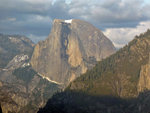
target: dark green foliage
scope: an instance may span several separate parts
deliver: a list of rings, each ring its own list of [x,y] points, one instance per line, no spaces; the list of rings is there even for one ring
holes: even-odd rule
[[[125,81],[120,81],[120,83],[123,82],[128,82],[128,84],[123,87],[128,93],[122,92],[125,94],[124,97],[131,97],[135,95],[137,95],[137,83],[138,81],[141,68],[141,66],[146,64],[148,62],[150,50],[150,30],[147,31],[139,36],[138,36],[127,45],[123,48],[118,51],[114,54],[107,58],[97,63],[97,64],[93,69],[89,70],[78,78],[72,83],[70,85],[67,89],[72,89],[77,90],[95,95],[111,95],[118,96],[114,92],[110,83],[112,79],[118,76],[124,76],[125,80],[123,79]]]
[[[150,91],[147,91],[140,94],[137,98],[133,98],[133,96],[137,95],[137,83],[138,83],[141,66],[147,64],[149,58],[150,48],[150,31],[149,29],[146,33],[139,35],[141,36],[136,36],[136,38],[123,48],[113,55],[97,63],[97,64],[93,69],[89,70],[78,78],[72,83],[69,86],[64,92],[56,94],[48,101],[46,106],[45,107],[40,109],[38,113],[149,113],[150,111],[149,103],[150,101]],[[114,84],[116,89],[120,89],[119,93],[112,88]],[[121,97],[126,97],[123,99],[119,97]]]
[[[149,113],[150,111],[149,105],[150,97],[150,91],[144,92],[140,94],[137,98],[123,99],[111,96],[92,96],[84,93],[71,91],[66,91],[64,92],[55,94],[47,103],[45,107],[39,109],[38,113]],[[145,98],[146,97],[148,98]]]
[[[49,98],[51,98],[52,95],[56,92],[60,90],[59,86],[56,84],[52,83],[45,79],[44,79],[33,70],[32,67],[28,66],[29,67],[25,67],[19,68],[14,70],[13,75],[17,77],[17,79],[22,80],[23,80],[23,82],[28,89],[30,83],[32,86],[31,81],[34,85],[33,81],[35,81],[36,86],[33,90],[30,95],[31,98],[29,98],[30,102],[19,111],[19,113],[26,112],[28,112],[30,109],[30,112],[34,112],[37,111],[39,103],[44,102],[42,103],[46,103]]]
[[[0,104],[0,113],[2,113],[2,109]]]
[[[58,85],[57,85],[53,83],[51,83],[45,79],[40,79],[40,80],[37,87],[33,93],[35,99],[36,98],[43,97],[43,98],[45,102],[56,92],[60,90]],[[41,87],[42,90],[40,91],[37,89],[39,88]],[[39,99],[40,100],[39,98],[37,101],[37,103]],[[41,96],[42,95],[44,96]]]
[[[15,75],[18,79],[22,80],[27,84],[31,81],[35,74],[38,74],[29,66],[20,68],[14,70],[13,75]]]

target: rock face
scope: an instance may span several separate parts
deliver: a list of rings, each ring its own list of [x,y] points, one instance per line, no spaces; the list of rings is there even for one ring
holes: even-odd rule
[[[124,98],[128,98],[137,97],[139,93],[140,92],[146,90],[150,90],[150,65],[149,61],[150,45],[150,30],[146,30],[148,31],[140,35],[135,37],[135,39],[133,40],[127,45],[109,57],[97,63],[97,65],[92,69],[88,71],[83,75],[79,77],[71,83],[70,84],[67,89],[74,90],[78,92],[83,92],[92,95],[109,95],[118,96]]]
[[[35,113],[40,107],[44,106],[46,102],[55,92],[60,90],[60,86],[55,83],[50,81],[46,78],[44,78],[34,71],[30,65],[29,61],[30,61],[33,48],[34,45],[31,40],[22,36],[14,35],[1,35],[0,33],[0,104],[3,113]]]
[[[34,44],[33,43],[31,40],[24,36],[16,35],[6,35],[0,34],[0,68],[4,68],[8,63],[13,58],[17,55],[20,54],[26,54],[30,57],[33,51]]]
[[[86,22],[79,20],[74,19],[72,20],[63,20],[55,19],[53,23],[53,27],[50,34],[46,40],[38,43],[35,47],[31,60],[31,64],[34,69],[38,72],[44,76],[48,77],[52,80],[58,82],[62,84],[66,84],[72,81],[81,74],[85,73],[87,69],[93,67],[96,62],[114,53],[115,49],[111,41],[106,37],[104,35],[100,30],[96,28],[92,25]]]
[[[148,64],[145,65],[141,67],[140,75],[138,85],[138,92],[142,92],[146,90],[150,90],[150,54],[149,56],[149,60]]]
[[[31,67],[29,63],[29,59],[28,55],[20,54],[22,55],[18,55],[13,58],[4,69],[0,69],[0,101],[3,113],[15,112],[16,113],[20,112],[21,113],[27,113],[25,112],[35,113],[38,109],[38,108],[43,106],[50,97],[57,91],[59,91],[60,87],[59,89],[60,86],[45,79],[36,73]]]
[[[149,56],[150,50],[150,30],[146,30],[148,31],[138,36],[127,45],[109,57],[97,63],[95,67],[79,77],[75,80],[67,87],[65,91],[60,93],[56,94],[49,100],[44,108],[40,109],[38,113],[77,113],[75,112],[81,113],[85,112],[90,113],[150,113],[150,54]]]

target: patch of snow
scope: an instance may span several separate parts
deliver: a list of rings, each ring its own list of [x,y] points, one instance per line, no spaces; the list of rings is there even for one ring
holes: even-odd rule
[[[20,67],[25,67],[30,66],[30,63],[25,63]]]
[[[29,59],[28,55],[18,55],[16,56],[15,56],[14,60],[17,64],[17,62],[21,62]]]
[[[54,81],[47,77],[39,73],[37,74],[39,75],[44,79],[48,80],[50,82],[60,85],[64,84],[62,83],[60,83],[56,81]]]
[[[72,19],[68,20],[65,20],[65,23],[70,23],[71,24],[72,23]]]
[[[1,69],[4,71],[8,71],[8,69]]]
[[[9,37],[10,41],[12,38],[13,37]]]

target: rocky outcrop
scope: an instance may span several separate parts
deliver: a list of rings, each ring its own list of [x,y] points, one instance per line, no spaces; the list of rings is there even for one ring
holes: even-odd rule
[[[38,73],[33,70],[29,63],[34,45],[31,40],[23,36],[13,35],[1,35],[0,33],[0,103],[2,110],[3,113],[35,113],[40,107],[44,106],[46,102],[55,92],[60,90],[60,85],[57,84],[50,81],[46,78],[44,78],[38,74]]]
[[[72,90],[74,90],[78,92],[83,92],[92,95],[109,95],[118,96],[124,98],[128,98],[137,97],[139,93],[140,92],[146,90],[150,90],[150,65],[149,61],[150,43],[150,30],[146,31],[148,32],[143,33],[140,35],[135,37],[135,39],[130,42],[124,47],[118,51],[114,54],[98,63],[97,64],[94,68],[90,70],[86,73],[79,77],[71,83],[70,84],[67,89]]]
[[[94,112],[101,113],[150,113],[150,75],[150,54],[149,56],[150,50],[150,30],[147,30],[147,32],[143,33],[139,36],[138,36],[127,45],[118,51],[114,54],[98,63],[95,67],[75,80],[67,87],[65,91],[60,93],[56,94],[49,100],[44,108],[40,109],[38,113],[77,113],[75,112],[81,113],[85,112],[92,113],[96,113]]]
[[[148,64],[145,65],[141,67],[140,75],[138,85],[138,92],[142,92],[146,90],[150,90],[150,54],[149,56],[149,60]]]
[[[53,23],[53,26],[50,34],[46,40],[44,41],[39,42],[35,47],[32,57],[31,62],[32,67],[38,72],[42,75],[47,77],[52,80],[58,82],[62,84],[67,84],[72,81],[81,74],[85,73],[87,69],[89,69],[93,67],[96,62],[114,53],[115,49],[112,43],[100,30],[96,28],[92,25],[84,21],[74,19],[72,20],[63,20],[55,19]]]
[[[4,68],[8,63],[10,61],[17,55],[20,54],[27,54],[30,58],[33,51],[34,45],[34,44],[31,40],[24,36],[16,35],[6,35],[0,34],[0,68]]]
[[[0,70],[0,102],[2,109],[3,113],[15,112],[16,113],[20,112],[21,113],[27,113],[25,112],[35,113],[38,109],[40,107],[44,106],[46,102],[55,92],[60,90],[60,86],[45,79],[36,73],[31,67],[29,63],[29,59],[28,55],[20,54],[22,55],[16,55],[8,64],[5,68]]]

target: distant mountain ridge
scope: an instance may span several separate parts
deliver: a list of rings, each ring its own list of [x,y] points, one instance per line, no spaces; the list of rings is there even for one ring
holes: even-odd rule
[[[18,35],[10,35],[0,34],[0,68],[4,68],[10,60],[14,59],[12,58],[19,54],[26,54],[30,57],[31,57],[34,46],[34,43],[28,38],[24,36]]]
[[[0,105],[2,109],[3,113],[13,112],[18,113],[28,113],[26,112],[35,113],[38,109],[39,107],[44,105],[46,102],[53,94],[61,89],[61,86],[58,85],[49,81],[41,76],[36,72],[33,70],[31,66],[29,61],[30,61],[34,46],[34,45],[31,40],[25,37],[26,36],[14,35],[2,35],[1,33],[0,38],[0,67],[1,65],[0,72]]]
[[[112,43],[100,30],[96,28],[92,25],[84,21],[75,19],[69,20],[65,20],[55,19],[53,23],[53,26],[50,34],[46,40],[44,41],[39,42],[35,47],[31,60],[31,64],[32,66],[37,72],[46,77],[61,84],[67,84],[72,81],[77,77],[86,72],[86,70],[91,68],[95,65],[96,61],[100,61],[102,59],[107,57],[115,52],[115,48]]]

